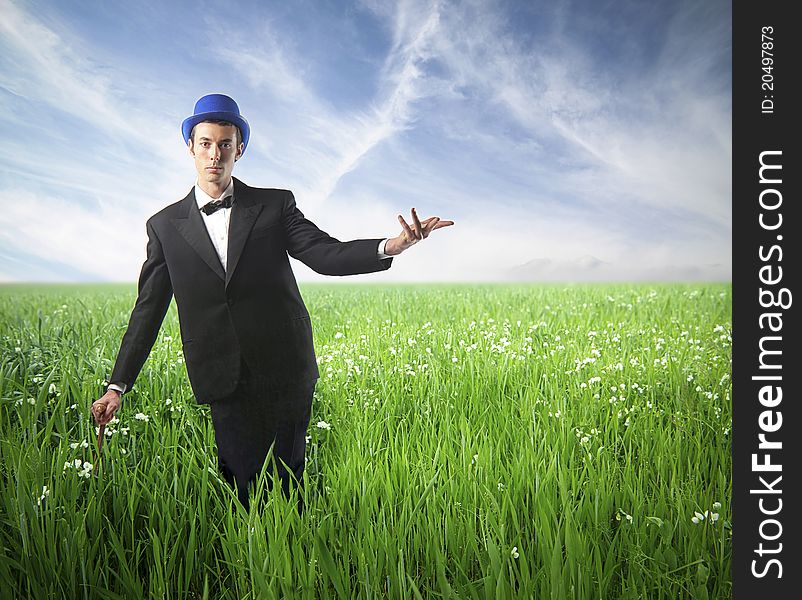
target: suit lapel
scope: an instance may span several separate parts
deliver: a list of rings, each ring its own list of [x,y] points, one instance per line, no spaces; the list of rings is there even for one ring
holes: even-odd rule
[[[249,234],[262,208],[262,203],[256,202],[252,195],[251,189],[240,181],[234,178],[234,203],[231,210],[231,217],[229,225],[227,259],[227,265],[225,277],[226,286],[228,285],[236,268]]]
[[[183,202],[183,216],[171,220],[178,231],[209,267],[222,279],[226,280],[226,274],[215,250],[197,205],[193,188]]]

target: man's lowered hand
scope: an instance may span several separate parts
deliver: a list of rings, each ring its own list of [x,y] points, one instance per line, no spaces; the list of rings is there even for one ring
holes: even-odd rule
[[[94,402],[92,406],[92,413],[98,425],[104,425],[110,422],[113,418],[116,411],[120,408],[121,402],[121,396],[118,391],[110,389],[99,399]]]

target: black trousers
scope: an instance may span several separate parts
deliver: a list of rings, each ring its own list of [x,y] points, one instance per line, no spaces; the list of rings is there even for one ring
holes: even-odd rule
[[[259,375],[251,372],[243,362],[241,379],[235,391],[230,396],[214,401],[210,405],[218,456],[218,467],[225,480],[235,488],[239,500],[247,512],[249,505],[249,487],[254,484],[272,448],[272,455],[266,480],[268,486],[272,486],[272,474],[278,475],[283,491],[289,496],[292,486],[302,487],[305,462],[306,435],[310,417],[312,399],[316,381],[312,379],[279,389],[269,387]],[[299,492],[298,511],[303,512],[303,501]]]

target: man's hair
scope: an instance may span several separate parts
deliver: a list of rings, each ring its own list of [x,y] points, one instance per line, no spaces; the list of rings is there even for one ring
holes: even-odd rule
[[[239,127],[229,121],[221,120],[208,119],[200,122],[197,124],[204,123],[211,123],[221,125],[229,125],[235,127],[236,133],[235,145],[237,149],[242,141],[242,135]],[[190,135],[190,139],[194,142],[194,134],[197,123],[192,129]]]

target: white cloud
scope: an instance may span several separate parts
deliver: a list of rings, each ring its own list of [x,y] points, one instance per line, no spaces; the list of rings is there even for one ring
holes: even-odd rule
[[[0,229],[0,239],[5,245],[25,251],[27,255],[53,263],[68,262],[83,271],[99,278],[114,280],[131,280],[131,273],[136,273],[143,262],[146,237],[143,223],[139,232],[131,231],[128,216],[103,206],[98,212],[86,210],[63,198],[49,196],[45,197],[35,195],[24,189],[12,188],[0,192],[0,203],[4,207]]]
[[[705,15],[685,7],[670,24],[658,56],[644,69],[642,65],[599,65],[582,42],[565,29],[577,20],[594,16],[543,11],[553,22],[536,36],[520,36],[509,15],[491,2],[363,2],[384,25],[388,42],[385,56],[357,57],[373,78],[369,93],[349,108],[334,103],[317,77],[320,72],[293,29],[279,20],[243,19],[236,30],[211,19],[205,26],[221,41],[197,48],[198,72],[223,68],[218,90],[235,95],[254,132],[247,154],[234,173],[252,185],[291,188],[307,216],[340,239],[397,234],[396,214],[414,205],[458,222],[397,260],[391,270],[365,279],[502,279],[526,263],[593,277],[602,271],[682,273],[697,262],[725,272],[731,269],[730,108],[726,85],[699,86],[715,67],[723,29],[699,41],[707,52],[695,53],[689,32]],[[13,208],[0,216],[0,227],[20,231],[2,238],[11,248],[103,277],[135,279],[143,258],[145,218],[185,194],[195,176],[173,121],[193,103],[168,86],[154,98],[137,89],[137,82],[118,63],[101,64],[104,47],[7,0],[0,0],[0,38],[3,102],[12,106],[24,97],[29,109],[85,126],[88,149],[71,152],[71,134],[29,123],[33,143],[19,146],[7,160],[0,202]],[[104,245],[112,225],[117,244]]]

